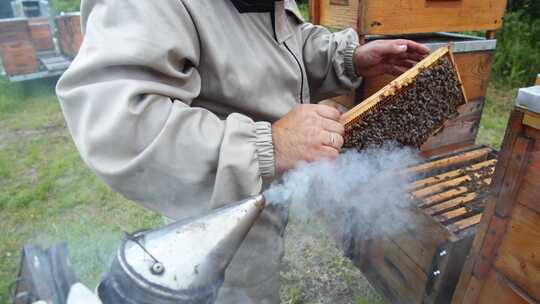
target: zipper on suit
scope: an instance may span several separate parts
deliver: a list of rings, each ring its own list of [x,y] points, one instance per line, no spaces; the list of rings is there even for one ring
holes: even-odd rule
[[[299,60],[292,50],[289,47],[286,42],[282,42],[287,50],[292,56],[297,64],[300,71],[301,77],[301,82],[299,98],[299,102],[302,104],[304,103],[303,100],[304,77],[304,72],[301,64]],[[279,43],[277,36],[275,22],[275,11],[271,11],[271,20],[274,39]]]
[[[301,104],[304,103],[303,100],[303,94],[304,78],[304,74],[303,69],[299,60],[292,50],[289,47],[285,41],[284,44],[285,47],[291,55],[292,55],[296,62],[300,71],[301,77],[301,82],[299,98],[300,98],[300,102]]]

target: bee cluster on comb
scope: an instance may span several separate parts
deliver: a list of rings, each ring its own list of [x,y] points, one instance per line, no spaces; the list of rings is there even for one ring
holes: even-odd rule
[[[421,63],[413,68],[415,75],[405,75],[395,81],[384,89],[378,92],[377,101],[365,111],[360,114],[356,114],[359,118],[351,120],[346,126],[346,130],[344,148],[355,148],[359,150],[372,146],[379,146],[388,141],[395,141],[401,145],[419,147],[433,134],[442,128],[445,121],[458,116],[458,107],[466,102],[465,95],[456,69],[448,52],[427,65]]]

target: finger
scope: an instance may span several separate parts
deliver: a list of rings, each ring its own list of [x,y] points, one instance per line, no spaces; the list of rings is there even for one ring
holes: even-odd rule
[[[340,152],[336,149],[332,147],[328,146],[321,146],[319,150],[319,154],[315,157],[318,159],[323,159],[325,158],[330,159],[334,159],[338,157],[339,153]]]
[[[344,139],[342,135],[336,134],[335,139],[335,143],[331,146],[335,148],[339,151],[341,151],[344,144]]]
[[[323,146],[327,146],[332,147],[337,150],[340,151],[343,145],[344,141],[343,137],[339,134],[325,131],[326,132],[321,132],[321,136],[320,141],[322,145]]]
[[[424,54],[424,55],[429,54],[430,50],[426,46],[408,39],[398,39],[396,40],[395,40],[397,44],[402,45],[406,45],[407,47],[407,52],[411,53],[415,53]]]
[[[399,40],[387,40],[389,41],[384,41],[380,43],[376,46],[378,50],[381,55],[386,56],[392,55],[393,56],[408,52],[407,51],[407,47],[408,48],[407,44],[402,43],[398,43]]]
[[[339,135],[344,135],[345,130],[343,125],[340,123],[333,120],[325,119],[323,119],[322,128],[327,131],[330,132],[335,133]]]
[[[317,105],[316,110],[317,113],[321,116],[327,119],[333,120],[334,121],[338,121],[341,115],[339,111],[336,109],[332,107],[324,105]]]

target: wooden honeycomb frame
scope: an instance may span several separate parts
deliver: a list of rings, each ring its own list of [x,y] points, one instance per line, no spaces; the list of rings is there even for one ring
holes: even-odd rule
[[[346,131],[350,129],[351,126],[361,120],[366,115],[372,111],[394,100],[393,98],[385,98],[397,94],[404,88],[413,83],[415,79],[422,69],[430,67],[439,61],[441,58],[448,57],[458,78],[463,96],[464,103],[469,102],[463,86],[463,82],[461,78],[451,50],[451,44],[438,49],[418,63],[412,68],[405,72],[393,81],[344,114],[342,116],[340,120]],[[442,127],[443,126],[434,132],[435,133],[439,132]]]

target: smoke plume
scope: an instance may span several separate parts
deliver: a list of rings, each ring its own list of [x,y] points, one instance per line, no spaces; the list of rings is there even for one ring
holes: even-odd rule
[[[328,225],[331,232],[338,240],[341,246],[347,247],[352,237],[366,236],[383,231],[390,234],[399,233],[409,222],[408,213],[404,211],[408,203],[408,195],[404,188],[411,178],[398,172],[403,169],[418,162],[417,151],[389,143],[377,148],[369,148],[359,152],[352,150],[347,151],[334,160],[325,160],[313,163],[302,163],[295,169],[287,173],[278,181],[273,184],[264,194],[270,205],[275,204],[288,206],[292,214],[303,219],[308,219],[313,217],[322,218]],[[377,225],[377,229],[372,230],[373,225]]]

